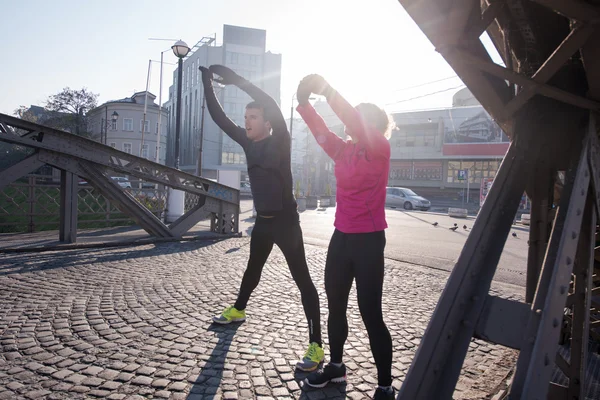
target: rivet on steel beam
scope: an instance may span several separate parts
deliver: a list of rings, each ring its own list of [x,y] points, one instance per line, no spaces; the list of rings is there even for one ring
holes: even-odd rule
[[[535,336],[531,336],[528,341],[529,341],[530,345],[531,344],[535,343]]]
[[[581,194],[582,196],[585,195],[585,190],[583,189],[581,189]]]
[[[474,302],[478,302],[480,298],[480,297],[476,295],[472,297],[472,301]]]
[[[581,209],[577,209],[577,214],[576,212],[577,216],[581,215]]]
[[[570,257],[567,257],[566,260],[566,265],[571,265],[572,261]]]
[[[589,174],[587,168],[584,172],[584,176],[587,178]]]
[[[577,237],[577,233],[576,232],[572,232],[572,239],[576,239]]]
[[[548,355],[549,354],[545,354],[544,361],[544,365],[547,366],[548,366],[550,361]]]
[[[554,318],[553,321],[553,327],[556,328],[559,324],[559,323],[558,319]]]
[[[565,286],[561,286],[560,289],[560,294],[565,294],[566,290],[566,287]]]
[[[451,339],[453,335],[453,331],[451,329],[449,332],[448,330],[447,338],[450,339]]]
[[[473,325],[471,321],[467,320],[463,320],[462,323],[464,326],[468,327],[472,327]]]

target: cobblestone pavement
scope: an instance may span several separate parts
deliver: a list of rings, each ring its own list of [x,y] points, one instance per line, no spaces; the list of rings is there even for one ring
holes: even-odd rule
[[[238,238],[215,242],[188,242],[105,249],[90,249],[55,252],[0,255],[0,399],[77,399],[90,398],[127,399],[162,398],[184,399],[299,398],[315,399],[336,398],[369,398],[376,383],[376,373],[366,333],[359,315],[354,288],[349,305],[349,338],[345,348],[345,361],[348,368],[348,383],[316,390],[302,387],[305,374],[294,371],[295,362],[302,356],[307,344],[307,330],[298,290],[292,280],[281,253],[275,249],[265,267],[261,281],[248,306],[249,319],[245,323],[222,327],[210,325],[211,315],[234,301],[248,255],[250,238]],[[393,385],[399,388],[447,278],[447,273],[389,261],[386,266],[384,310],[394,344]],[[501,382],[516,359],[515,351],[473,340],[455,394],[455,399],[484,399]],[[322,325],[326,327],[327,305],[323,285],[323,271],[326,249],[307,245],[307,258],[321,298]],[[495,284],[492,288],[495,294],[510,298],[520,298],[519,288]]]

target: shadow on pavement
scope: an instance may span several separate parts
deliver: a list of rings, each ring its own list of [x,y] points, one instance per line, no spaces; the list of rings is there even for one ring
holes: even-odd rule
[[[111,248],[110,253],[106,254],[106,249],[98,248],[93,248],[34,253],[21,253],[0,255],[0,276],[29,272],[94,264],[99,263],[111,263],[109,262],[172,254],[191,251],[206,247],[227,239],[210,239],[186,242],[156,243],[152,249],[142,249],[138,246],[132,247]]]
[[[241,323],[234,323],[227,325],[220,325],[212,323],[207,331],[214,332],[218,341],[202,368],[200,373],[194,382],[187,399],[191,400],[202,399],[206,399],[210,400],[217,397],[217,392],[220,386],[223,378],[225,361],[233,339]]]

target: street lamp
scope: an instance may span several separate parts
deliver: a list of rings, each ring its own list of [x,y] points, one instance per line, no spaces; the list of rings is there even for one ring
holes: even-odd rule
[[[186,43],[181,40],[179,40],[171,47],[176,57],[178,57],[178,76],[177,95],[176,102],[177,100],[176,116],[175,139],[175,153],[174,168],[179,170],[180,154],[179,156],[180,140],[181,112],[182,84],[183,60],[186,57],[190,50]]]
[[[104,140],[103,142],[102,135],[102,131],[101,133],[100,142],[103,144],[107,144],[107,133],[109,120],[108,119],[108,106],[105,106],[105,118],[102,119],[102,123],[101,127],[104,132]],[[111,121],[114,125],[117,122],[119,114],[115,111],[111,114]]]
[[[177,94],[176,100],[177,102],[176,114],[174,168],[179,170],[180,157],[179,153],[180,145],[181,110],[183,60],[187,55],[189,53],[190,49],[185,42],[179,40],[171,47],[176,57],[178,57],[178,71]],[[167,218],[167,222],[173,222],[175,221],[184,214],[185,204],[185,192],[171,188],[169,188],[168,197]]]

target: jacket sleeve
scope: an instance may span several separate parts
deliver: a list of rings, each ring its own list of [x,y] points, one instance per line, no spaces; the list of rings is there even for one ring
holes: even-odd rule
[[[330,157],[335,160],[340,152],[342,151],[345,145],[345,141],[338,136],[327,127],[324,120],[315,110],[309,102],[307,105],[298,105],[297,110],[306,123],[317,142]]]
[[[246,135],[246,129],[234,123],[225,113],[215,94],[211,78],[203,75],[203,81],[204,93],[208,110],[211,117],[219,127],[223,131],[233,140],[245,148],[249,142],[249,140]]]

